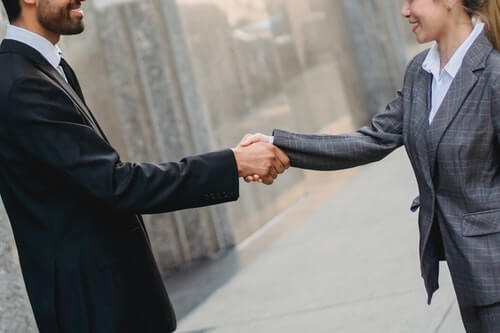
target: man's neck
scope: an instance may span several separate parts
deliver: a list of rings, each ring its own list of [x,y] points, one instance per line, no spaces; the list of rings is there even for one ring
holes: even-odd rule
[[[25,29],[41,36],[48,40],[54,45],[55,45],[59,42],[60,38],[60,34],[56,34],[45,29],[36,21],[34,20],[28,20],[22,18],[22,17],[17,20],[11,23],[12,25]]]

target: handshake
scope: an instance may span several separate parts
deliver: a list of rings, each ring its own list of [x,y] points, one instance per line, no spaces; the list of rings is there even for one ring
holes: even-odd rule
[[[239,177],[243,177],[247,183],[252,182],[259,182],[267,185],[271,185],[277,177],[290,167],[290,161],[287,155],[281,150],[270,143],[269,136],[261,134],[246,134],[237,147],[232,149],[234,153],[238,169],[238,173]]]

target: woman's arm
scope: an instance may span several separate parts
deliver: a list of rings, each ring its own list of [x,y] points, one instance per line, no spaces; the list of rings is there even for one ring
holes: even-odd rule
[[[245,146],[257,142],[271,142],[285,152],[290,159],[291,166],[307,169],[320,170],[336,170],[349,168],[373,162],[380,160],[397,148],[404,144],[403,139],[403,101],[408,95],[412,85],[411,81],[413,76],[408,74],[418,72],[420,60],[426,55],[426,51],[413,58],[406,69],[402,91],[398,91],[395,99],[389,103],[384,111],[374,116],[368,125],[352,133],[337,135],[308,135],[293,133],[282,130],[274,130],[272,138],[262,134],[246,135],[239,145]],[[245,181],[256,181],[259,177],[247,177]]]
[[[375,115],[369,125],[360,129],[353,133],[338,135],[308,135],[292,133],[281,130],[273,130],[274,139],[273,143],[288,155],[291,162],[291,166],[300,168],[318,170],[333,170],[344,169],[378,161],[403,144],[403,116],[402,93],[398,92],[397,97],[387,106],[385,112]]]

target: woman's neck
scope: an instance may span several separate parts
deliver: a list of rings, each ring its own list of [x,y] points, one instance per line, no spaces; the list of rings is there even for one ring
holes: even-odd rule
[[[472,21],[468,21],[467,23],[455,24],[454,23],[453,28],[449,28],[443,36],[437,40],[439,55],[440,53],[440,69],[443,70],[443,69],[451,58],[455,52],[460,46],[468,37],[471,33],[473,29]]]

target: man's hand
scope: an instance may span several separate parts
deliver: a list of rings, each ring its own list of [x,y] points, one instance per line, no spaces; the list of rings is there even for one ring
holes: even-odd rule
[[[278,148],[268,143],[260,142],[256,142],[256,143],[245,146],[240,145],[233,149],[238,168],[238,172],[239,176],[244,178],[248,182],[248,177],[252,177],[252,181],[256,175],[258,180],[268,185],[272,184],[279,174],[282,174],[285,170],[289,168],[290,164],[289,158]]]

